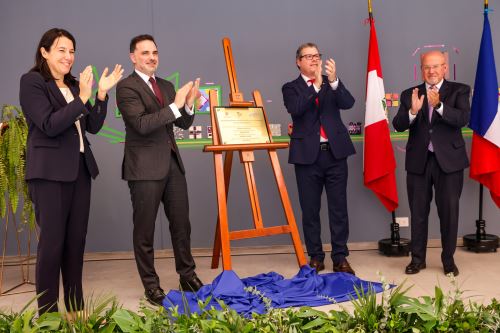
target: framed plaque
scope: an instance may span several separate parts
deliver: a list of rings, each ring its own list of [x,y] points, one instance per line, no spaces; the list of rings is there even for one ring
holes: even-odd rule
[[[222,144],[246,144],[269,143],[271,142],[271,138],[264,113],[263,107],[214,107],[214,112],[220,139]]]

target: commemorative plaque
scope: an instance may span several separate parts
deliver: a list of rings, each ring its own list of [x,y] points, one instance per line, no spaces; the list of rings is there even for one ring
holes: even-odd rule
[[[216,121],[217,121],[220,138],[223,145],[232,144],[246,144],[269,143],[271,142],[270,135],[262,107],[214,107]]]

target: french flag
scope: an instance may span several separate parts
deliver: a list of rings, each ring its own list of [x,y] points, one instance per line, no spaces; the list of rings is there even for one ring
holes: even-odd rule
[[[386,110],[385,93],[377,39],[373,17],[370,14],[370,34],[367,71],[366,103],[365,122],[364,153],[364,182],[365,186],[372,190],[384,206],[389,212],[393,212],[398,206],[398,196],[395,175],[396,164],[392,144],[390,138],[390,134]]]
[[[487,187],[490,191],[491,197],[496,204],[500,209],[500,108],[498,86],[491,31],[488,16],[488,10],[486,7],[484,15],[484,24],[480,48],[471,109],[471,117],[469,125],[473,132],[471,155],[470,177]]]

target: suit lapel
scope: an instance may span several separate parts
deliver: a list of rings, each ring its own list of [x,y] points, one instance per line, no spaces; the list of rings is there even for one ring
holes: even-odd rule
[[[427,96],[426,86],[424,82],[423,84],[419,85],[418,88],[419,92],[418,96],[424,95],[424,99],[421,111],[420,111],[422,114],[423,119],[424,117],[425,122],[429,123],[429,106]]]
[[[62,93],[56,83],[55,80],[50,80],[49,79],[48,84],[49,89],[60,105],[61,107],[67,105],[67,103]]]
[[[132,74],[132,75],[138,84],[138,86],[142,89],[144,93],[148,94],[155,102],[159,107],[161,107],[159,102],[154,93],[152,90],[142,78],[134,71]]]
[[[295,81],[295,82],[297,86],[302,91],[309,89],[309,87],[307,83],[302,77],[300,74],[299,76]],[[327,89],[325,89],[325,85],[327,85],[328,84],[326,80],[323,80],[322,86],[318,94],[320,96],[326,93]]]
[[[299,76],[295,81],[295,82],[297,86],[300,90],[306,90],[308,87],[307,83],[304,80],[300,74]]]
[[[448,93],[448,89],[449,87],[446,80],[444,80],[439,90],[439,97],[441,102],[443,102],[445,99]],[[433,115],[431,120],[431,124],[434,124],[437,120],[439,118],[436,114],[436,112],[437,111],[433,110]]]
[[[82,132],[82,136],[85,136],[86,124],[86,117],[82,117],[79,119],[80,125],[80,127]],[[78,89],[76,85],[70,85],[69,88],[74,98],[77,98],[79,94],[79,87]],[[92,96],[95,98],[98,98],[94,96]]]
[[[307,91],[310,87],[308,84],[300,74],[299,76],[295,81],[296,84],[300,91]],[[327,89],[325,89],[324,85],[326,84],[324,79],[323,81],[322,86],[322,87],[319,92],[317,99],[318,97],[321,102],[321,100],[320,96],[325,93]],[[319,106],[314,106],[313,109],[317,110],[318,114],[320,114],[322,109],[322,104],[323,103],[319,102]]]
[[[323,77],[322,85],[320,90],[318,94],[319,99],[320,101],[323,100],[323,95],[327,93],[329,86],[328,79],[326,79]],[[320,102],[319,104],[319,108],[321,111],[323,103]]]
[[[79,90],[76,86],[72,85],[70,86],[69,87],[69,88],[74,98],[76,98],[79,94]]]
[[[439,91],[439,94],[441,102],[444,102],[448,96],[448,95],[450,91],[450,87],[448,81],[444,80],[442,85]]]
[[[439,90],[439,93],[440,101],[443,102],[445,101],[448,95],[449,91],[449,85],[447,81],[445,79]],[[436,112],[434,109],[433,114],[433,116],[431,120],[431,124],[433,124],[437,121],[438,117],[434,114]]]
[[[48,82],[48,86],[50,91],[56,99],[60,106],[63,107],[67,105],[68,104],[64,96],[54,80],[49,80]],[[74,86],[70,85],[69,88],[74,98],[78,98],[79,92],[76,86]],[[84,135],[86,127],[85,118],[86,117],[83,117],[79,119],[82,132],[82,135]],[[76,130],[76,126],[74,123],[73,125]]]

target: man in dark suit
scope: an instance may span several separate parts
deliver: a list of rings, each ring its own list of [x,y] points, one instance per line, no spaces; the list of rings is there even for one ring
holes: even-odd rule
[[[325,254],[322,247],[320,214],[321,196],[324,187],[327,195],[329,223],[331,237],[333,270],[339,272],[354,273],[347,260],[348,252],[347,243],[349,230],[346,192],[348,172],[347,157],[355,153],[354,147],[340,115],[340,109],[350,109],[354,103],[354,98],[337,77],[335,63],[332,58],[326,61],[326,75],[322,75],[322,62],[318,47],[312,43],[307,43],[300,46],[296,53],[296,64],[300,72],[299,77],[283,86],[282,90],[285,106],[293,121],[289,154],[289,163],[294,164],[300,203],[302,211],[302,221],[307,251],[310,258],[310,265],[319,272],[325,268],[324,263]]]
[[[463,169],[469,166],[464,140],[460,129],[468,124],[470,115],[470,106],[469,102],[470,88],[464,84],[446,81],[444,77],[447,70],[446,58],[441,51],[431,51],[421,56],[421,71],[424,84],[405,90],[401,95],[401,105],[393,121],[394,128],[398,131],[410,130],[406,150],[407,189],[411,216],[412,260],[405,270],[406,274],[415,274],[426,267],[426,251],[428,232],[428,217],[433,194],[432,189],[434,185],[435,198],[440,224],[442,248],[441,258],[445,274],[459,275],[459,271],[453,257],[456,247],[458,229],[459,201],[463,185]]]
[[[194,120],[193,103],[198,94],[199,80],[187,83],[176,92],[171,83],[154,75],[158,65],[158,51],[153,37],[149,35],[140,35],[132,39],[130,45],[130,57],[136,71],[117,85],[117,104],[125,122],[126,130],[125,149],[122,170],[122,178],[128,181],[133,209],[133,240],[135,257],[139,273],[144,286],[146,299],[154,304],[161,305],[165,295],[154,267],[154,231],[158,208],[161,201],[168,220],[175,260],[176,270],[180,276],[180,288],[187,291],[196,291],[203,285],[195,273],[195,263],[191,253],[190,237],[191,229],[189,217],[188,192],[183,163],[173,134],[173,125],[187,130]]]

